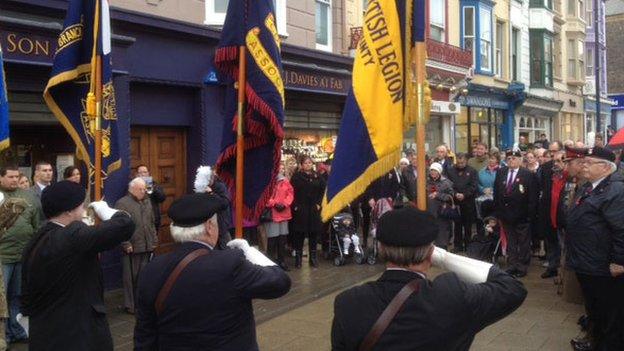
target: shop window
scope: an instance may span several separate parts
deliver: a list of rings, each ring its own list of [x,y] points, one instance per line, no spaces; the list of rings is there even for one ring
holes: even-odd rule
[[[316,12],[315,16],[316,24],[316,48],[320,50],[328,51],[332,52],[332,15],[331,0],[316,0]]]
[[[221,26],[224,23],[228,5],[230,0],[205,0],[205,19],[204,24]],[[287,37],[288,35],[287,31],[286,10],[286,0],[272,0],[273,4],[274,5],[277,29],[280,36]]]
[[[429,11],[430,19],[430,38],[441,42],[445,42],[446,18],[446,0],[430,0],[430,7]]]
[[[496,25],[496,48],[495,52],[496,74],[499,77],[503,77],[504,73],[503,64],[503,59],[504,55],[503,51],[504,45],[504,23],[497,20]]]
[[[553,72],[553,42],[551,34],[543,30],[530,30],[530,37],[531,63],[531,86],[552,88],[553,84],[552,78]]]

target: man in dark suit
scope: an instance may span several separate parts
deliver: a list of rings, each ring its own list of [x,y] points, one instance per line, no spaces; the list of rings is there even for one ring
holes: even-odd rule
[[[131,236],[134,230],[134,223],[127,213],[110,209],[106,203],[102,201],[90,204],[102,222],[98,227],[88,226],[81,221],[84,213],[83,203],[85,198],[85,190],[78,184],[68,181],[62,181],[45,188],[42,194],[43,209],[48,221],[30,241],[24,252],[22,282],[23,286],[22,311],[29,318],[30,350],[100,350],[113,351],[113,343],[106,317],[106,308],[104,303],[102,274],[98,253],[112,249]]]
[[[521,278],[526,276],[531,256],[531,245],[530,226],[536,215],[538,191],[536,186],[535,177],[529,170],[520,167],[522,163],[522,153],[518,150],[506,152],[507,167],[500,169],[496,174],[494,186],[494,203],[496,216],[501,222],[508,241],[508,259],[510,266],[507,272]]]
[[[171,234],[174,240],[181,243],[176,251],[156,258],[145,267],[139,279],[135,335],[135,350],[258,350],[252,304],[254,298],[270,299],[280,297],[289,291],[291,282],[287,274],[278,266],[242,239],[231,240],[227,245],[232,249],[214,250],[220,233],[216,214],[227,205],[220,197],[206,193],[198,193],[182,197],[171,205],[168,214],[172,221]]]
[[[48,162],[44,161],[40,161],[35,164],[34,184],[30,189],[37,198],[37,199],[41,200],[41,195],[43,190],[52,183],[53,177],[53,170],[52,165]]]
[[[378,350],[468,350],[475,336],[480,330],[513,312],[524,300],[526,293],[522,283],[488,263],[452,254],[433,246],[438,231],[435,219],[431,214],[408,206],[388,212],[381,217],[377,230],[380,257],[385,260],[387,269],[379,279],[350,289],[338,295],[335,300],[332,330],[332,350],[358,350],[375,323],[390,303],[407,284],[417,284],[416,290],[409,296],[371,349]],[[432,264],[453,272],[440,275],[433,281],[427,280],[426,275]]]
[[[147,188],[147,193],[151,202],[152,209],[154,216],[154,226],[158,234],[159,230],[161,225],[161,215],[160,204],[166,200],[166,195],[164,191],[160,185],[156,182],[150,174],[148,167],[145,165],[139,165],[137,168],[136,176],[142,178],[146,182]]]
[[[408,160],[409,160],[409,164],[401,173],[401,179],[400,183],[402,195],[407,198],[411,202],[415,202],[417,193],[417,159],[416,154],[414,150],[409,150],[405,152]]]
[[[472,237],[472,227],[476,220],[476,214],[475,199],[478,189],[478,172],[473,168],[467,165],[468,159],[468,155],[464,153],[458,153],[456,159],[456,164],[447,169],[447,177],[453,184],[453,189],[455,194],[454,203],[460,207],[460,218],[455,221],[454,238],[454,249],[457,251],[465,251]]]

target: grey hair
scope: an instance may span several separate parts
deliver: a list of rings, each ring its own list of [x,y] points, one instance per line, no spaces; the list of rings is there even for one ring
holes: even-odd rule
[[[416,265],[424,262],[427,257],[429,252],[433,245],[433,243],[417,247],[402,247],[386,245],[380,242],[379,241],[378,252],[379,256],[382,261],[391,263],[405,267],[412,265]]]
[[[170,225],[170,231],[172,239],[176,242],[181,243],[190,241],[197,240],[202,237],[205,233],[205,228],[204,223],[196,226],[190,227],[183,227],[177,226],[172,222]],[[215,214],[207,221],[209,221],[215,224],[217,223],[217,215]]]
[[[617,171],[617,166],[614,162],[610,161],[606,161],[607,163],[610,167],[611,171],[610,173],[613,173]]]
[[[145,181],[140,177],[136,177],[130,181],[128,186],[128,190],[132,189],[135,186],[141,183],[145,184]]]

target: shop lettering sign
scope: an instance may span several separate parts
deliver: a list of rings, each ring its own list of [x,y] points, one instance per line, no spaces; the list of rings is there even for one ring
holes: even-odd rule
[[[347,95],[352,80],[347,76],[332,75],[323,73],[306,71],[296,71],[289,68],[285,68],[282,73],[286,88],[288,89],[308,91]]]
[[[459,96],[458,101],[461,105],[468,106],[482,107],[500,109],[508,109],[508,103],[504,101],[496,100],[487,97],[479,96],[473,96],[470,95],[466,96]]]
[[[434,100],[433,99],[432,104],[431,112],[435,113],[452,114],[458,114],[460,110],[459,105],[458,103],[445,101],[438,101]]]
[[[52,38],[48,37],[17,32],[15,31],[6,31],[0,30],[0,45],[2,46],[5,59],[22,60],[42,62],[52,62],[56,48],[56,43]]]

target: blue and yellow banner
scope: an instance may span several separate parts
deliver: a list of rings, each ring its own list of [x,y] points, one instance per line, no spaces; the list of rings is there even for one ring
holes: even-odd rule
[[[423,8],[411,0],[370,0],[364,15],[363,36],[358,45],[353,70],[352,87],[345,104],[333,162],[322,210],[322,217],[325,222],[362,194],[373,181],[387,173],[398,164],[401,155],[404,129],[414,120],[407,112],[409,101],[415,101],[409,94],[412,90],[409,76],[410,52],[416,39],[422,37],[424,26],[411,22],[424,20],[424,16],[412,16],[417,11],[425,12]]]
[[[95,126],[87,112],[87,95],[95,82],[92,76],[95,71],[94,58],[97,54],[101,57],[102,97],[101,109],[102,113],[101,123],[102,135],[102,172],[107,175],[121,167],[117,126],[117,118],[111,66],[111,36],[108,0],[70,0],[63,28],[58,40],[58,47],[55,54],[51,76],[45,89],[44,96],[47,105],[66,130],[77,146],[77,156],[88,165],[90,178],[94,175]]]
[[[216,165],[219,176],[227,183],[235,204],[236,151],[237,129],[237,97],[235,83],[238,79],[239,63],[239,46],[246,46],[246,73],[244,131],[245,152],[244,163],[244,215],[246,219],[257,219],[271,196],[279,166],[283,139],[284,107],[284,83],[282,79],[282,66],[280,52],[280,40],[277,29],[275,13],[272,0],[238,0],[229,2],[227,13],[218,49],[215,54],[215,64],[221,74],[228,82],[225,110],[225,119],[221,153]]]
[[[4,150],[10,146],[9,129],[9,108],[8,103],[7,88],[4,70],[3,61],[2,48],[0,45],[0,151]]]

